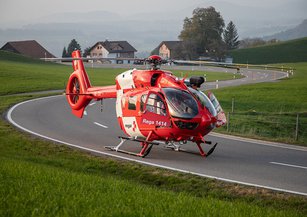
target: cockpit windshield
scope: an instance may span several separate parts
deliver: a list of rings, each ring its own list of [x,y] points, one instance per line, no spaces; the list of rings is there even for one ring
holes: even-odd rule
[[[208,109],[212,116],[216,117],[217,115],[217,111],[214,106],[210,100],[203,92],[195,90],[196,89],[190,88],[189,87],[190,92],[194,94],[197,99],[199,100],[202,105]]]
[[[198,106],[196,100],[187,92],[178,89],[172,88],[163,88],[163,92],[164,92],[166,97],[169,110],[171,116],[179,118],[190,119],[194,117],[198,114]]]

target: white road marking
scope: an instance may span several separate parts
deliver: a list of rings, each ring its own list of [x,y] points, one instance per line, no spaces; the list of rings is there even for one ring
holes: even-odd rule
[[[237,141],[252,143],[254,144],[268,146],[280,148],[292,150],[303,151],[307,152],[307,148],[303,146],[290,145],[281,143],[272,142],[260,140],[254,139],[246,138],[235,136],[223,134],[212,132],[211,131],[208,135],[222,138],[229,139]]]
[[[108,128],[108,126],[103,125],[97,122],[94,122],[95,125],[105,128]]]
[[[92,106],[96,104],[96,102],[92,102],[94,103],[90,103],[89,106]]]
[[[117,158],[134,162],[142,164],[156,167],[170,170],[179,172],[186,173],[202,177],[214,179],[227,182],[240,184],[248,186],[257,187],[283,192],[307,196],[307,193],[303,192],[294,191],[285,189],[272,187],[268,186],[245,182],[214,176],[198,173],[167,166],[162,165],[148,162],[144,161],[145,159],[140,160],[126,157],[110,153],[111,152],[104,152],[93,149],[88,148],[70,143],[49,137],[32,131],[28,129],[23,127],[15,122],[12,118],[12,112],[19,106],[26,103],[34,101],[56,97],[60,97],[58,96],[50,96],[52,97],[39,98],[19,103],[10,108],[7,114],[7,118],[9,122],[20,129],[24,131],[40,137],[46,139],[72,147],[77,148],[81,150],[90,151],[90,152],[108,156]]]
[[[85,109],[83,114],[86,116],[87,115],[87,111]]]
[[[272,164],[284,166],[298,168],[303,169],[307,169],[307,167],[303,166],[289,164],[276,162],[269,162]]]

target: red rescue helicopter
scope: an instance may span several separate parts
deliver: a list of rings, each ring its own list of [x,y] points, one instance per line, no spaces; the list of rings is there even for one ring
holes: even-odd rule
[[[79,50],[72,52],[72,60],[74,72],[70,75],[66,89],[66,97],[74,115],[80,118],[82,118],[85,109],[91,100],[102,100],[108,98],[116,98],[116,111],[117,117],[120,127],[128,137],[119,137],[122,141],[116,146],[106,146],[109,150],[132,154],[140,157],[144,157],[148,155],[154,145],[161,144],[157,141],[163,141],[168,147],[178,151],[183,151],[179,146],[189,141],[195,142],[198,147],[201,156],[209,156],[215,149],[217,143],[206,153],[201,146],[202,143],[211,144],[211,141],[205,141],[204,136],[217,127],[223,126],[226,122],[226,117],[220,105],[215,96],[210,92],[207,97],[203,92],[196,89],[205,81],[202,77],[191,77],[187,85],[184,79],[180,79],[168,71],[160,70],[159,67],[163,61],[160,57],[155,55],[151,56],[146,60],[151,66],[151,70],[140,70],[134,69],[126,71],[118,75],[115,80],[116,85],[100,87],[93,87],[85,70]],[[141,149],[139,153],[133,153],[120,149],[126,140],[141,142]]]

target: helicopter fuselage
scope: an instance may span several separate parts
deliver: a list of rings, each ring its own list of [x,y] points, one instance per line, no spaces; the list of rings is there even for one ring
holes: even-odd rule
[[[128,136],[133,137],[147,138],[151,132],[150,140],[183,141],[189,140],[194,141],[207,134],[215,128],[216,118],[210,112],[206,105],[202,104],[195,94],[196,90],[190,88],[185,85],[183,81],[174,76],[171,72],[159,70],[138,70],[134,69],[122,73],[116,77],[117,98],[116,103],[116,112],[120,127]],[[210,105],[210,101],[207,97],[207,104],[213,108],[213,105]]]
[[[134,69],[126,71],[118,75],[115,80],[115,85],[100,87],[92,86],[81,59],[81,52],[77,50],[72,53],[74,71],[70,76],[66,88],[66,97],[74,115],[82,119],[86,106],[93,100],[102,100],[108,98],[116,98],[116,113],[120,127],[129,137],[121,137],[121,143],[114,147],[106,147],[112,150],[132,154],[120,149],[125,140],[129,140],[141,142],[142,150],[136,156],[146,157],[157,139],[168,143],[192,141],[196,143],[202,156],[209,156],[214,150],[217,144],[212,147],[208,153],[204,152],[200,145],[202,143],[207,143],[204,138],[211,130],[226,123],[225,115],[217,100],[213,94],[209,93],[208,96],[202,92],[197,90],[204,81],[203,77],[191,77],[189,81],[190,85],[185,84],[185,79],[180,79],[168,71],[160,70],[157,66],[163,62],[159,56],[154,55],[149,57],[147,60],[152,66],[150,70],[140,70]],[[178,146],[174,145],[170,147],[179,150]]]

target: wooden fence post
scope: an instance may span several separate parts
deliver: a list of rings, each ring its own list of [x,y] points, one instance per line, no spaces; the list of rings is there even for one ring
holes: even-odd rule
[[[229,126],[230,122],[229,124],[230,118],[230,112],[227,112],[227,132],[229,132]]]
[[[233,96],[232,101],[232,110],[231,110],[233,114],[234,110],[234,106],[235,100]]]
[[[299,113],[297,113],[296,122],[296,127],[295,136],[295,140],[298,141],[299,129]]]

